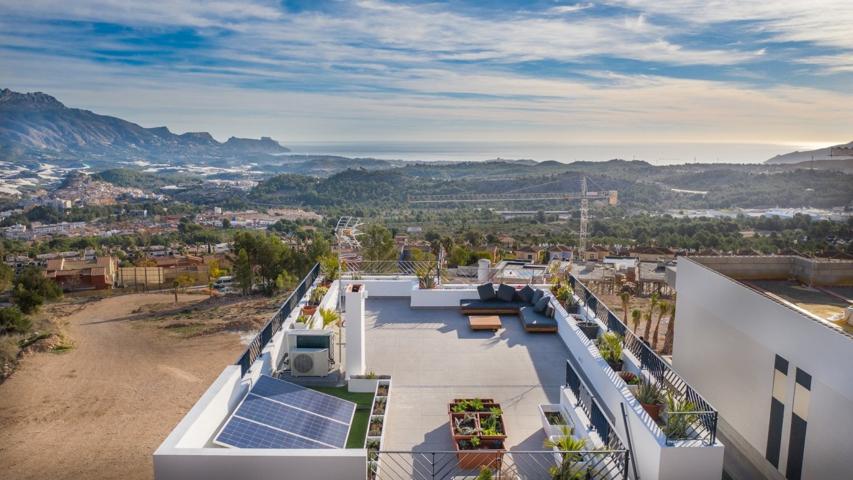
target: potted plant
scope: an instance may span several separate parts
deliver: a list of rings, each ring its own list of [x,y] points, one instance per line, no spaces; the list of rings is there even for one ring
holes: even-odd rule
[[[308,304],[302,307],[302,314],[310,316],[316,312],[319,305],[328,290],[326,287],[321,286],[317,286],[311,293],[309,296]]]
[[[453,413],[451,416],[452,435],[455,440],[466,439],[476,436],[479,432],[476,415],[472,413]]]
[[[377,437],[381,436],[383,424],[383,417],[373,417],[370,421],[368,431],[368,436]]]
[[[540,404],[539,409],[540,417],[546,437],[559,435],[562,427],[569,425],[561,410],[561,406],[558,404]]]
[[[657,385],[649,380],[642,380],[635,395],[640,404],[655,422],[660,422],[660,414],[663,398],[661,390]]]
[[[549,473],[552,479],[559,480],[578,480],[586,478],[583,465],[579,465],[582,459],[582,452],[587,448],[585,439],[574,438],[572,429],[565,425],[561,430],[561,434],[549,438],[544,441],[544,447],[553,449],[558,455],[558,465],[550,468]]]
[[[296,329],[305,329],[310,327],[311,319],[310,317],[303,314],[299,314],[295,320],[293,328]]]
[[[465,470],[479,469],[483,467],[493,468],[499,470],[501,466],[501,459],[504,452],[505,452],[503,440],[482,440],[479,436],[474,436],[469,439],[458,440],[454,442],[457,455],[458,465],[460,469]]]
[[[598,336],[599,329],[599,325],[596,321],[591,321],[583,320],[582,317],[573,314],[572,316],[575,320],[578,327],[584,334],[589,340],[596,340]]]
[[[693,423],[698,419],[698,414],[694,413],[697,409],[694,403],[684,398],[675,398],[670,391],[666,396],[666,406],[663,431],[667,436],[667,440],[686,439]]]
[[[322,272],[324,276],[323,286],[330,287],[332,283],[340,278],[341,265],[337,256],[333,255],[328,255],[320,258],[319,261]]]
[[[637,391],[641,382],[640,378],[635,374],[631,372],[625,371],[620,371],[619,375],[627,385],[630,392],[636,396]]]
[[[622,354],[623,346],[623,340],[622,336],[612,331],[607,331],[598,340],[597,345],[601,355],[612,369],[617,372],[621,371],[623,366]]]
[[[374,400],[374,406],[372,414],[375,415],[384,415],[385,411],[387,397],[376,397]]]
[[[387,384],[380,383],[377,388],[376,395],[379,396],[386,396],[388,395],[389,387]]]
[[[492,407],[488,413],[478,413],[477,415],[481,440],[505,440],[507,436],[502,416],[502,410],[498,407]]]
[[[431,265],[427,267],[420,268],[415,272],[418,278],[419,284],[419,289],[431,289],[435,288],[436,284],[435,266]]]
[[[571,288],[567,285],[560,285],[554,293],[554,294],[558,301],[565,307],[567,307],[572,298],[572,292]]]
[[[380,449],[381,444],[379,439],[369,439],[366,443],[367,452],[368,460],[371,461],[376,461],[378,458],[378,453]]]

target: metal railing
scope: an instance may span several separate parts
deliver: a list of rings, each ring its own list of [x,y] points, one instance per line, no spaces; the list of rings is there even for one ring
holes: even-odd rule
[[[604,410],[599,404],[594,392],[590,389],[582,373],[578,373],[571,360],[566,360],[566,385],[573,394],[579,406],[590,419],[591,426],[608,450],[627,450],[613,425],[611,418],[615,419],[615,415]]]
[[[495,450],[449,451],[379,451],[377,455],[378,462],[371,462],[368,467],[368,480],[453,480],[487,478],[498,480],[540,480],[627,479],[628,450],[596,450],[568,451],[555,450],[547,451],[511,451]],[[483,470],[488,470],[492,476],[485,476]]]
[[[430,271],[435,273],[438,263],[434,260],[421,260],[417,261],[409,260],[381,260],[377,261],[369,260],[346,260],[341,263],[341,270],[343,278],[374,275],[381,276],[392,276],[396,275],[405,276],[417,276]]]
[[[667,438],[667,444],[673,445],[675,440],[697,440],[712,446],[716,441],[718,414],[716,410],[665,361],[631,330],[602,302],[581,282],[573,275],[569,275],[569,281],[575,293],[585,305],[607,326],[608,330],[616,332],[623,337],[623,347],[630,352],[640,361],[640,368],[654,378],[658,385],[674,398],[678,404],[689,406],[688,410],[675,412],[666,412],[669,419],[662,428]]]
[[[297,287],[282,304],[279,309],[260,331],[250,343],[235,363],[241,367],[241,376],[246,373],[275,333],[281,328],[284,322],[294,309],[298,306],[300,301],[305,295],[320,274],[320,268],[319,264],[315,264]]]

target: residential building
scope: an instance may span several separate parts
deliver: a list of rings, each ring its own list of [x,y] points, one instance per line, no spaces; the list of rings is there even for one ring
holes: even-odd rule
[[[549,261],[562,261],[571,262],[573,258],[573,248],[563,245],[556,245],[548,248]]]
[[[556,470],[565,478],[720,480],[725,447],[716,438],[717,413],[705,398],[623,324],[580,280],[570,277],[574,293],[572,313],[548,295],[537,317],[523,299],[531,280],[523,277],[498,288],[498,294],[510,296],[501,316],[483,319],[464,309],[492,305],[479,300],[493,285],[440,284],[433,288],[422,288],[418,278],[396,269],[401,263],[392,260],[386,273],[330,282],[317,307],[342,311],[344,346],[332,338],[339,333],[299,319],[310,296],[324,282],[316,265],[234,364],[227,366],[153,454],[154,473],[157,480],[194,478],[255,480],[279,476],[308,480],[476,478],[482,465],[502,478],[552,479]],[[500,415],[502,428],[477,438],[484,449],[467,449],[475,444],[459,430],[451,405],[465,398],[482,401],[480,410],[500,404],[500,409],[482,415]],[[640,403],[625,379],[635,376],[663,389],[680,405],[693,404],[693,409],[667,413],[661,424]],[[623,350],[618,366],[607,362],[592,339],[606,333],[623,335]],[[354,406],[316,392],[319,386],[335,397],[354,392],[371,392],[371,407],[361,414]],[[560,439],[560,421],[583,446],[566,452],[544,447],[545,439]],[[367,436],[352,429],[354,416],[369,414],[371,427]],[[485,319],[497,332],[472,330]],[[546,292],[552,285],[534,285]]]
[[[678,261],[676,284],[678,292],[673,361],[675,368],[720,411],[719,431],[728,448],[736,448],[756,471],[755,475],[768,478],[807,479],[849,478],[853,468],[847,454],[853,441],[853,362],[853,326],[843,317],[849,314],[853,298],[853,261],[809,259],[797,256],[680,257]]]
[[[519,260],[523,260],[535,263],[539,263],[544,248],[535,246],[533,247],[524,247],[519,249],[515,251],[515,259]]]
[[[92,261],[82,260],[70,260],[66,258],[57,258],[48,260],[45,269],[45,275],[56,282],[66,291],[110,289],[114,286],[117,264],[116,259],[110,256],[98,257]]]
[[[589,261],[601,261],[611,253],[609,248],[604,246],[598,245],[593,245],[584,252],[583,251],[582,260]]]

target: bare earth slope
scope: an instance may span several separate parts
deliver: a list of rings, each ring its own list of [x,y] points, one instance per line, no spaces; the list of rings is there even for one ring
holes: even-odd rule
[[[134,328],[126,317],[144,305],[169,303],[175,299],[169,294],[140,294],[114,297],[90,303],[69,316],[67,330],[76,345],[73,350],[61,354],[41,353],[25,358],[14,375],[0,386],[0,477],[11,480],[34,478],[147,479],[153,476],[151,454],[227,363],[234,361],[242,348],[237,334],[225,333],[189,338],[171,336],[150,328]],[[186,306],[204,299],[200,296],[181,296],[180,302]]]

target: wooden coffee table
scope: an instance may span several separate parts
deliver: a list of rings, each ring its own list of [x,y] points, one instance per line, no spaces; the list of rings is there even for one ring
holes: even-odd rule
[[[469,327],[473,330],[485,330],[496,331],[502,327],[500,316],[494,315],[469,315],[468,317]]]

